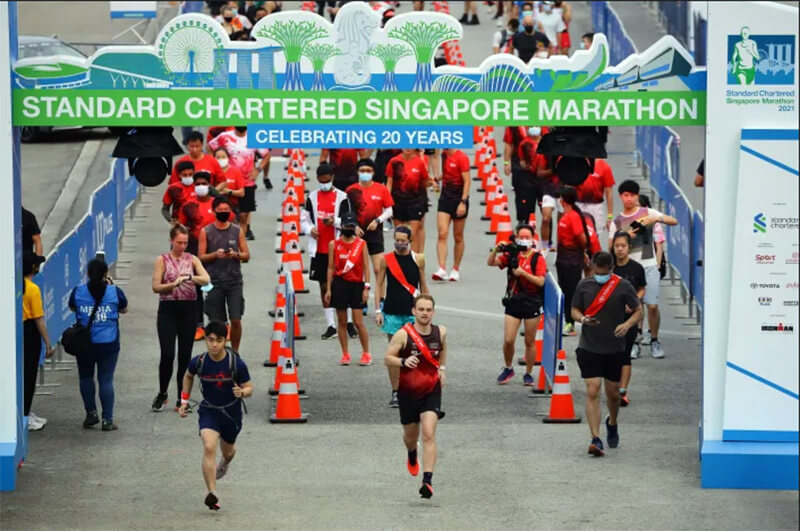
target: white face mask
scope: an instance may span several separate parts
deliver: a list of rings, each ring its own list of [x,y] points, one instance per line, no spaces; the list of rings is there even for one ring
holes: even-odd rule
[[[516,242],[519,245],[528,249],[530,249],[533,245],[533,240],[521,239],[517,239]]]
[[[361,172],[358,174],[360,182],[367,182],[373,179],[373,174],[371,173],[365,172]]]
[[[530,127],[528,130],[528,135],[532,137],[539,137],[541,134],[541,128],[539,127]]]
[[[586,45],[584,41],[581,41],[579,44],[579,48],[582,49],[586,49]]]
[[[545,59],[547,59],[549,56],[547,51],[542,50],[542,51],[537,52],[535,55],[535,57]]]
[[[319,186],[320,190],[326,192],[331,190],[333,186],[333,182],[329,182],[325,183],[320,183]]]
[[[220,167],[225,168],[229,165],[229,159],[227,158],[223,158],[225,159],[217,159],[218,163],[219,163]]]
[[[196,185],[195,188],[196,195],[199,197],[204,197],[208,195],[209,191],[209,186],[207,185]]]
[[[190,186],[192,185],[194,181],[192,177],[185,177],[181,178],[181,183],[185,186]]]

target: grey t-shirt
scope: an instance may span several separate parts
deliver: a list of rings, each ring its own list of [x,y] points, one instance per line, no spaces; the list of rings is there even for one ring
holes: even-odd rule
[[[583,325],[579,341],[579,347],[593,353],[602,354],[611,354],[625,352],[625,336],[618,338],[613,334],[616,327],[626,321],[630,316],[625,310],[626,305],[634,311],[640,304],[635,289],[629,281],[622,279],[603,307],[595,317],[599,320],[599,324],[594,326]],[[579,282],[572,300],[572,306],[583,312],[589,307],[603,286],[590,277]]]

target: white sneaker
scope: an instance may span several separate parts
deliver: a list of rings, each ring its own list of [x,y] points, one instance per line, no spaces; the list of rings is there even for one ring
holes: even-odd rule
[[[230,462],[225,460],[224,456],[218,463],[216,470],[216,479],[220,479],[226,475]]]
[[[653,358],[660,359],[665,357],[663,349],[659,341],[651,341],[651,355]]]
[[[640,343],[643,346],[647,346],[651,344],[651,334],[649,330],[648,330],[642,334],[642,337]]]
[[[449,277],[448,278],[448,274],[446,270],[440,267],[436,272],[432,274],[432,279],[435,281],[447,281]]]
[[[32,419],[43,426],[47,424],[48,420],[46,418],[40,417],[33,412],[30,412],[28,416],[29,417],[29,421]]]
[[[449,281],[452,282],[458,282],[460,279],[459,271],[455,269],[453,269],[449,274]]]
[[[640,346],[637,344],[635,342],[631,350],[630,357],[632,359],[638,359],[640,356]]]
[[[36,418],[28,416],[28,431],[38,431],[44,428],[44,424],[40,423]]]

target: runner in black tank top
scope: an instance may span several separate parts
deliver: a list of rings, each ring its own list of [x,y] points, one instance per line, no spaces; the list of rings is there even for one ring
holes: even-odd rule
[[[423,481],[419,493],[424,499],[433,496],[432,476],[437,457],[435,433],[438,420],[445,416],[441,409],[441,391],[445,385],[446,331],[444,327],[432,325],[434,302],[430,295],[420,295],[415,298],[412,312],[416,322],[404,326],[393,336],[385,357],[386,366],[400,370],[398,395],[401,422],[404,432],[403,439],[408,452],[407,469],[412,476],[417,476],[420,468],[417,453],[418,441],[421,431],[423,446]]]

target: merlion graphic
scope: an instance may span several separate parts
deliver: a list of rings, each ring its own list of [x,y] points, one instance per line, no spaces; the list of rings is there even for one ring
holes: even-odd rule
[[[740,85],[747,85],[754,84],[755,78],[756,62],[761,58],[755,41],[750,38],[751,32],[749,26],[743,26],[740,33],[743,39],[735,44],[731,61],[733,65],[733,74],[738,78]]]
[[[371,37],[379,25],[379,16],[365,3],[348,3],[342,7],[334,22],[335,37],[335,44],[342,54],[334,59],[334,80],[339,85],[350,87],[361,87],[369,84],[371,77],[369,66],[369,53]]]

